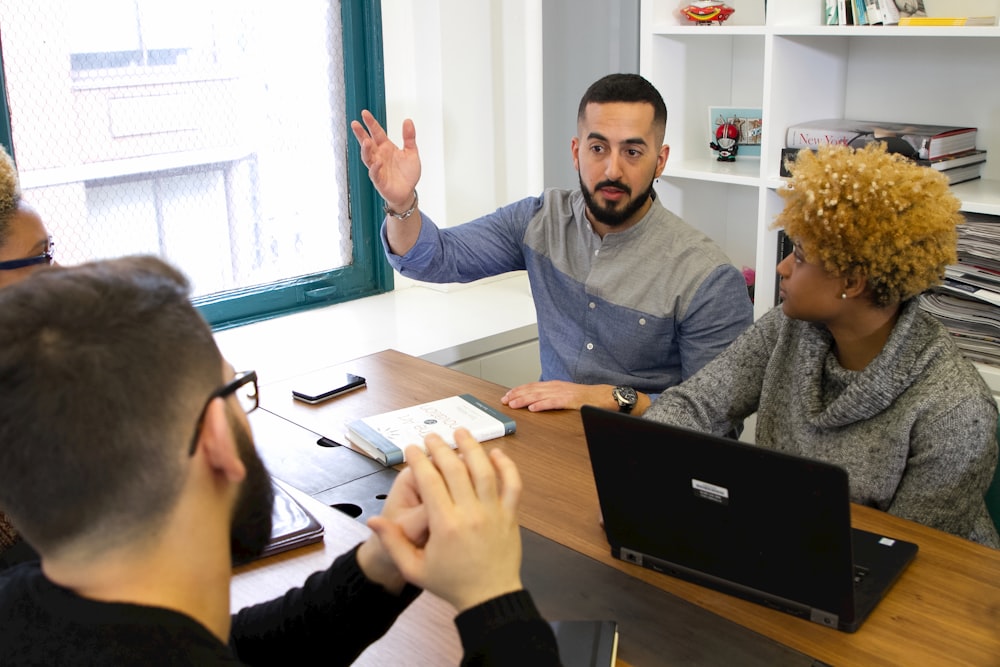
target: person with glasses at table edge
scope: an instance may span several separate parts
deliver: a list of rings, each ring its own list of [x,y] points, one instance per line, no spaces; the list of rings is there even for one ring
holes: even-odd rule
[[[465,431],[456,431],[457,453],[436,436],[427,440],[430,457],[414,446],[407,453],[408,467],[398,474],[380,516],[368,520],[374,534],[280,598],[230,614],[231,564],[258,556],[271,536],[271,478],[256,451],[246,413],[257,407],[256,373],[235,373],[222,357],[208,325],[189,301],[189,283],[177,270],[155,257],[132,257],[50,269],[0,293],[0,499],[42,559],[0,571],[0,660],[4,665],[67,664],[305,664],[316,660],[347,665],[383,634],[424,587],[455,606],[467,665],[558,665],[560,660],[554,635],[520,582],[521,545],[517,514],[521,483],[516,467],[498,448],[488,453]]]
[[[16,166],[8,153],[0,145],[0,288],[16,283],[25,278],[40,267],[53,264],[52,242],[45,225],[37,213],[22,198]]]
[[[44,224],[38,214],[22,200],[17,170],[9,154],[0,145],[0,288],[19,282],[41,267],[50,265],[52,261],[52,243]],[[0,507],[0,569],[14,563],[38,557],[33,549],[21,538],[16,529]]]

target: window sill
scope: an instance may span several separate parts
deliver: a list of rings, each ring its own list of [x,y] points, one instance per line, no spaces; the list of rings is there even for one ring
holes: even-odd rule
[[[390,348],[446,365],[537,339],[536,317],[526,274],[521,274],[444,291],[418,284],[387,293],[216,332],[215,338],[224,356],[237,369],[256,369],[262,383],[274,382]]]

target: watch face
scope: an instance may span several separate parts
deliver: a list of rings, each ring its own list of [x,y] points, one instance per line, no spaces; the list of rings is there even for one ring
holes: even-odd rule
[[[637,393],[632,387],[624,386],[619,386],[615,388],[614,395],[619,404],[623,406],[629,406],[634,405],[637,401]]]

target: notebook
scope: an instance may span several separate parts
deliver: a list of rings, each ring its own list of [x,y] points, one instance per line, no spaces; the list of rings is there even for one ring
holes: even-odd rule
[[[838,466],[586,405],[581,412],[607,537],[615,557],[653,570],[684,579],[847,632],[856,631],[918,553],[916,544],[851,528],[847,471]]]

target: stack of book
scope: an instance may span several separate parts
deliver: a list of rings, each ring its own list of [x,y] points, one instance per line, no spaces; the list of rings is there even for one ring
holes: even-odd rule
[[[924,8],[923,0],[825,0],[826,24],[846,26],[882,25],[921,26],[997,26],[997,17],[992,15],[986,16],[965,16],[959,15],[937,16],[928,16]]]
[[[995,217],[966,214],[966,224],[959,227],[958,263],[947,268],[944,284],[919,296],[921,307],[938,318],[953,336],[966,357],[974,361],[1000,366],[1000,222]]]
[[[895,0],[826,0],[826,25],[889,25],[898,23],[901,15],[900,11]]]
[[[801,148],[812,149],[825,144],[843,144],[858,148],[876,141],[885,143],[889,152],[900,153],[921,164],[942,172],[948,177],[951,185],[979,178],[987,157],[986,151],[976,148],[977,128],[973,127],[843,119],[823,119],[796,124],[788,128],[780,166],[781,176],[788,176],[787,164]]]

